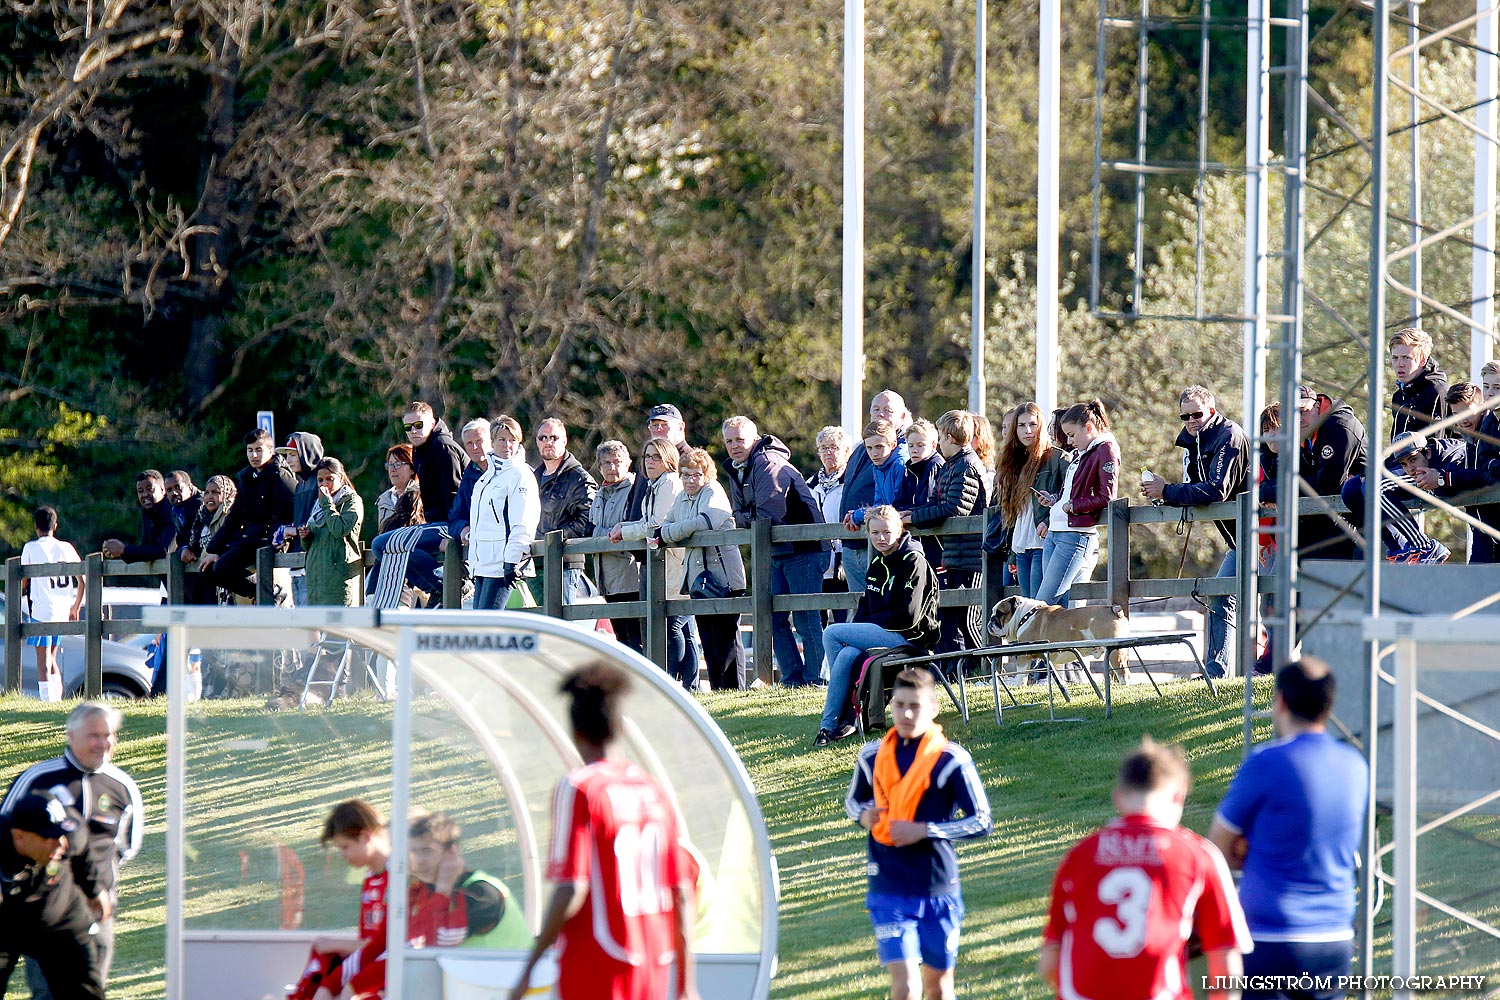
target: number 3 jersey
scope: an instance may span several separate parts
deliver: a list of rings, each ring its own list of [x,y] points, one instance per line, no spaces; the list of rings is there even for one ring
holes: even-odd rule
[[[1195,932],[1205,953],[1228,948],[1250,951],[1251,941],[1228,868],[1218,850],[1204,838],[1180,827],[1165,827],[1141,815],[1118,818],[1080,842],[1065,856],[1056,873],[1044,942],[1061,945],[1058,995],[1063,1000],[1191,1000],[1194,994],[1187,980],[1185,944]]]
[[[672,913],[675,889],[691,889],[691,863],[680,853],[680,822],[674,807],[660,786],[635,763],[606,759],[574,770],[559,783],[554,794],[552,843],[547,878],[556,883],[586,884],[588,896],[582,908],[563,926],[559,995],[586,997],[634,996],[638,987],[663,982],[675,955]]]

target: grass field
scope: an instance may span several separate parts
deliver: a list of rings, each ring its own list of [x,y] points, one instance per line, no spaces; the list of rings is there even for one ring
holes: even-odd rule
[[[948,708],[941,719],[947,732],[973,752],[990,798],[996,825],[992,837],[960,847],[967,911],[959,975],[961,997],[1024,1000],[1049,996],[1032,972],[1052,871],[1066,847],[1111,816],[1108,791],[1119,757],[1144,734],[1186,745],[1196,780],[1184,823],[1203,832],[1241,756],[1241,690],[1233,686],[1213,698],[1199,681],[1172,684],[1162,700],[1141,685],[1118,691],[1113,719],[1104,720],[1102,703],[1080,693],[1063,714],[1088,718],[1087,723],[1020,723],[1047,718],[1045,705],[1007,711],[1005,726],[996,728],[988,692],[974,688],[970,725]],[[771,996],[812,1000],[884,996],[884,973],[876,967],[868,920],[863,909],[864,835],[845,820],[841,804],[858,741],[814,751],[809,746],[823,698],[818,692],[777,690],[705,696],[704,705],[724,729],[752,776],[769,823],[781,878],[779,970]],[[360,754],[379,755],[377,727],[361,731],[380,706],[352,704],[345,710],[267,716],[255,703],[222,701],[209,708],[211,720],[236,731],[295,730],[324,749],[318,760],[287,758],[268,787],[229,800],[200,826],[226,839],[222,844],[205,834],[190,843],[201,864],[266,864],[261,854],[233,850],[234,844],[255,843],[256,795],[272,795],[316,821],[329,798],[364,791]],[[125,874],[112,997],[144,1000],[162,995],[164,933],[164,705],[132,705],[116,761],[138,778],[152,821],[145,849]],[[57,752],[62,712],[27,699],[0,699],[0,779],[8,783],[24,764]],[[1493,883],[1497,824],[1482,816],[1454,841],[1455,870],[1442,878],[1453,887]],[[1451,972],[1472,973],[1495,969],[1494,942],[1475,950],[1473,935],[1455,929],[1445,962]],[[332,896],[345,906],[344,875],[308,860],[309,916]],[[451,747],[433,738],[425,755],[431,779],[461,786],[465,766]],[[475,847],[505,856],[513,846],[494,838]],[[200,773],[210,778],[209,764],[233,769],[233,761],[205,761]],[[18,975],[10,996],[27,995]]]

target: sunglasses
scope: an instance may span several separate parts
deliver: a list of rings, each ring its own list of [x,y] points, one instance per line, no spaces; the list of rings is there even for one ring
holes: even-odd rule
[[[424,427],[424,422],[420,421],[416,422],[409,422],[401,424],[406,432],[419,431]]]
[[[1181,420],[1185,422],[1196,419],[1201,419],[1205,416],[1203,411],[1194,411],[1187,413],[1181,413],[1180,416]]]
[[[540,442],[549,442],[558,441],[562,439],[560,435],[538,435],[536,439]]]

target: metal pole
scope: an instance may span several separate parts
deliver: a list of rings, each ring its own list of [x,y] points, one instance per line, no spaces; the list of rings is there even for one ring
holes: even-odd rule
[[[411,753],[413,728],[411,703],[414,687],[415,629],[402,625],[397,636],[396,668],[397,688],[392,724],[391,804],[389,828],[392,852],[388,862],[391,886],[407,886],[408,860],[407,851],[411,772]],[[403,997],[405,974],[404,962],[409,915],[407,892],[387,892],[387,945],[386,996]]]
[[[1392,975],[1406,978],[1416,973],[1417,813],[1418,725],[1418,674],[1415,642],[1409,639],[1398,643],[1396,651],[1396,678],[1393,726],[1395,772],[1393,786],[1393,824],[1395,880],[1392,933]]]
[[[1420,30],[1418,23],[1421,8],[1417,0],[1407,0],[1408,43],[1412,49],[1408,64],[1408,80],[1413,93],[1409,95],[1410,147],[1409,205],[1411,240],[1415,246],[1423,237],[1421,146],[1421,104],[1417,95],[1420,91],[1419,71],[1421,62],[1420,50],[1417,46],[1420,41]],[[1411,287],[1418,294],[1411,297],[1409,314],[1412,326],[1420,325],[1422,307],[1419,297],[1423,289],[1422,251],[1419,247],[1410,256],[1410,271]]]
[[[1059,243],[1060,204],[1059,180],[1060,168],[1060,94],[1061,54],[1060,3],[1040,3],[1038,130],[1036,338],[1036,372],[1035,399],[1043,414],[1049,414],[1056,405],[1059,361],[1059,308],[1060,286]]]
[[[1476,136],[1473,195],[1475,220],[1472,265],[1472,318],[1478,328],[1471,331],[1470,380],[1480,382],[1479,370],[1494,353],[1495,319],[1495,252],[1496,150],[1494,144],[1481,136]],[[1476,54],[1475,125],[1483,133],[1494,136],[1496,127],[1497,67],[1500,62],[1493,53],[1500,48],[1500,3],[1495,0],[1476,0],[1476,13],[1485,14],[1475,25]]]
[[[857,437],[862,426],[864,365],[863,329],[864,259],[863,223],[864,209],[864,127],[865,123],[864,18],[863,0],[845,0],[844,28],[845,32],[843,114],[843,189],[841,422],[847,431]]]
[[[1245,248],[1243,265],[1242,310],[1251,319],[1245,324],[1242,355],[1242,421],[1251,438],[1246,494],[1241,497],[1236,542],[1238,589],[1237,663],[1247,686],[1243,744],[1250,746],[1257,615],[1255,538],[1253,530],[1261,467],[1259,412],[1264,391],[1266,349],[1268,341],[1268,289],[1267,285],[1269,226],[1269,130],[1270,46],[1268,17],[1270,0],[1254,0],[1247,19]],[[1204,127],[1200,123],[1200,161],[1206,157]],[[1201,312],[1201,259],[1197,269]],[[1202,42],[1206,58],[1207,39]]]
[[[986,316],[986,267],[987,111],[987,0],[976,0],[974,69],[975,75],[973,142],[973,202],[971,282],[971,375],[969,385],[969,410],[986,416],[985,342]]]
[[[166,773],[173,777],[165,783],[167,811],[166,834],[167,909],[166,974],[166,994],[169,1000],[184,1000],[184,935],[185,931],[186,855],[185,819],[186,815],[186,692],[185,687],[188,629],[180,624],[167,629],[168,710],[166,724]]]
[[[1370,287],[1369,317],[1367,439],[1370,445],[1366,474],[1365,565],[1366,615],[1378,618],[1380,607],[1380,489],[1384,462],[1381,425],[1384,372],[1383,357],[1388,261],[1386,252],[1389,67],[1388,25],[1390,0],[1373,0],[1373,45],[1375,61],[1373,77],[1371,132],[1371,188]],[[1375,933],[1374,901],[1377,891],[1377,832],[1373,797],[1368,808],[1363,862],[1366,875],[1363,934],[1360,943],[1360,973],[1372,975]],[[1365,735],[1371,773],[1378,767],[1375,751],[1379,714],[1379,641],[1367,639],[1365,654],[1370,685],[1369,724]]]

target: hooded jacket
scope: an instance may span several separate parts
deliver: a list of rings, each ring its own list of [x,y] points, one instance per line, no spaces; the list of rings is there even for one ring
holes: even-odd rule
[[[222,527],[209,544],[209,553],[221,554],[234,544],[242,542],[266,543],[276,526],[290,524],[295,477],[283,459],[274,458],[258,469],[248,466],[236,475],[236,501]]]
[[[362,560],[359,538],[364,515],[363,500],[347,485],[333,497],[318,491],[308,525],[312,533],[305,544],[306,556],[305,562],[308,604],[315,606],[355,606],[357,599],[357,584],[361,576]]]
[[[565,539],[588,538],[592,532],[589,512],[598,484],[571,453],[565,453],[557,471],[548,477],[545,473],[545,462],[540,462],[532,469],[539,486],[541,509],[541,519],[538,529],[539,536],[555,530],[561,530]],[[582,568],[585,560],[582,554],[567,554],[563,561],[566,568]]]
[[[318,492],[315,468],[325,455],[321,438],[315,434],[299,431],[291,434],[288,439],[296,450],[302,471],[295,474],[298,484],[294,487],[291,523],[300,526],[306,524],[317,500]],[[299,547],[294,544],[294,551]]]
[[[865,509],[873,504],[875,493],[874,466],[862,441],[852,452],[844,474],[845,489],[841,500],[839,518],[840,522],[853,511]],[[905,464],[910,456],[904,430],[899,433],[895,457]],[[843,544],[852,548],[866,548],[867,542],[864,533],[843,539]]]
[[[911,509],[911,523],[912,527],[926,527],[940,524],[948,518],[966,516],[982,511],[987,503],[981,466],[971,447],[966,445],[941,467],[939,475],[939,494],[932,502]],[[943,536],[941,550],[945,570],[979,572],[983,566],[982,531]]]
[[[1325,394],[1318,394],[1315,406],[1320,415],[1314,431],[1301,445],[1300,474],[1316,495],[1338,497],[1345,481],[1354,476],[1364,475],[1367,461],[1367,445],[1366,430],[1347,403],[1334,401]],[[1298,518],[1298,546],[1302,558],[1342,558],[1351,553],[1342,532],[1327,515],[1306,515]]]
[[[772,435],[763,435],[752,448],[742,468],[727,460],[724,466],[736,525],[749,528],[755,520],[769,519],[773,525],[824,523],[819,503],[800,473],[790,464],[790,452],[786,445]],[[772,546],[772,557],[829,550],[827,541],[774,542]]]
[[[852,620],[876,625],[903,636],[912,644],[926,649],[935,645],[940,633],[937,615],[939,591],[937,578],[917,539],[907,533],[889,554],[872,549],[865,587]]]
[[[1165,485],[1162,500],[1168,505],[1176,507],[1198,506],[1231,500],[1246,489],[1249,461],[1249,440],[1243,428],[1216,411],[1195,437],[1183,429],[1174,443],[1183,450],[1183,482]],[[1215,522],[1217,529],[1232,550],[1236,544],[1234,521],[1220,520]]]
[[[467,459],[461,446],[454,438],[447,424],[438,418],[430,435],[424,443],[413,448],[413,461],[419,479],[424,510],[430,519],[437,519],[450,509],[454,495],[457,491]]]
[[[1392,440],[1407,432],[1422,432],[1430,425],[1448,416],[1449,412],[1446,396],[1449,386],[1446,374],[1436,366],[1435,360],[1429,357],[1408,382],[1397,382],[1392,397]]]
[[[470,506],[470,534],[468,552],[471,575],[475,577],[499,578],[505,575],[504,566],[512,566],[518,576],[532,576],[531,551],[541,514],[537,484],[530,468],[523,461],[500,458],[492,452],[485,471],[475,483]]]

